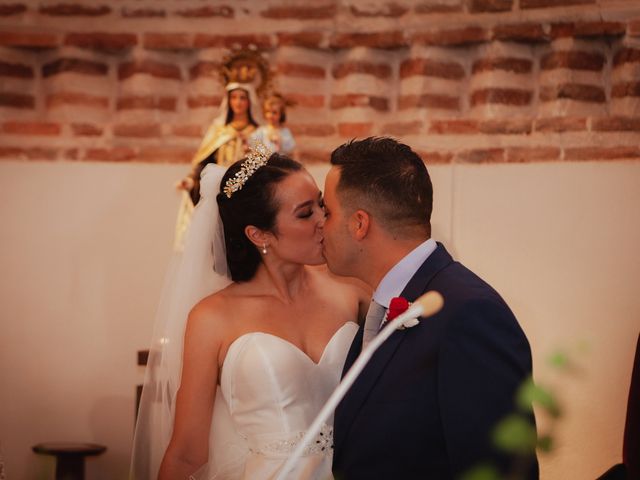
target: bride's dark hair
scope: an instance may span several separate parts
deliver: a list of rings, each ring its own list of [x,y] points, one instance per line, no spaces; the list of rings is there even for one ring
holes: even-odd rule
[[[222,191],[216,196],[224,231],[227,261],[232,281],[247,281],[253,278],[261,261],[261,255],[258,249],[246,236],[244,230],[248,225],[252,225],[262,230],[274,231],[275,221],[279,206],[275,198],[276,186],[290,174],[302,170],[302,165],[284,155],[275,153],[270,156],[266,165],[259,168],[246,182],[241,189],[233,193],[229,199]],[[229,178],[233,177],[240,169],[245,159],[242,159],[229,167],[221,182],[221,190]]]

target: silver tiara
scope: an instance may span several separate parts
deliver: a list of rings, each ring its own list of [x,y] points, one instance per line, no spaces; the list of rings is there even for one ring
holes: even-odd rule
[[[232,177],[227,180],[223,189],[224,194],[229,198],[236,192],[242,189],[247,180],[261,167],[266,165],[269,157],[272,153],[263,143],[256,143],[250,150],[239,171]]]

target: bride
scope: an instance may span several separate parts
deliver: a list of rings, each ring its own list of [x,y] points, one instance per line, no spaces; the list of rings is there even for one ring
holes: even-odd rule
[[[155,478],[161,454],[158,479],[269,479],[276,475],[338,383],[346,354],[369,299],[368,293],[352,283],[331,276],[323,266],[322,245],[325,214],[321,194],[309,173],[298,163],[284,156],[257,149],[225,171],[217,165],[207,166],[202,177],[202,199],[196,208],[182,256],[163,297],[170,297],[160,308],[161,315],[149,364],[134,443],[133,479]],[[326,424],[289,478],[304,479],[331,478],[332,426]],[[179,364],[182,353],[182,373],[180,379]],[[184,350],[179,340],[184,335]]]

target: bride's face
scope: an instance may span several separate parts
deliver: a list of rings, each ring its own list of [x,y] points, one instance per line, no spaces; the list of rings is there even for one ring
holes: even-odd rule
[[[315,265],[324,263],[322,252],[323,228],[325,216],[322,196],[315,182],[309,173],[303,170],[291,174],[278,184],[276,188],[276,203],[278,207],[278,212],[276,216],[275,231],[269,243],[269,249],[282,259],[293,263]]]

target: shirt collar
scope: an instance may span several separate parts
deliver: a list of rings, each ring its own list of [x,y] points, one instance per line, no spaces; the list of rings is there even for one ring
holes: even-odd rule
[[[437,247],[436,241],[430,238],[416,247],[403,258],[387,272],[377,287],[373,295],[373,299],[378,303],[388,308],[392,298],[398,297],[418,269]]]

